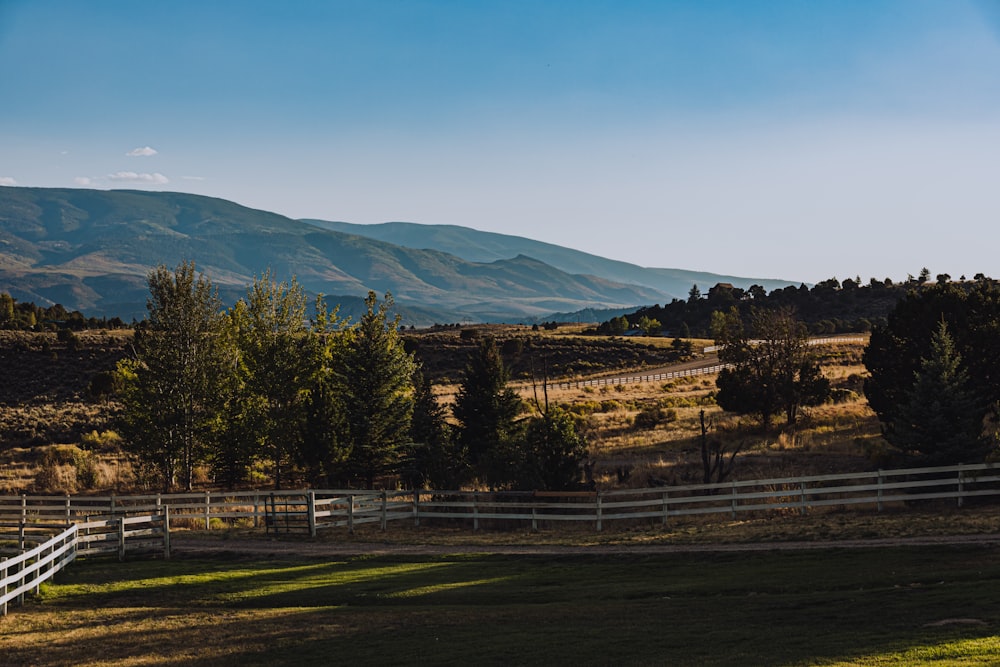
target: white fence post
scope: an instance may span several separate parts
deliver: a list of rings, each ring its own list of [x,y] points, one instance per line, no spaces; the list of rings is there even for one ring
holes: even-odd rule
[[[123,514],[118,521],[118,556],[120,561],[124,560],[126,551],[126,527],[125,520],[126,518]]]
[[[882,513],[883,507],[883,472],[881,468],[877,472],[877,511]]]
[[[210,491],[206,490],[205,493],[204,505],[205,519],[205,530],[208,531],[211,529],[210,516],[211,502],[211,498]]]
[[[170,560],[170,510],[169,505],[165,505],[162,507],[164,547],[164,560]]]
[[[387,529],[387,491],[384,489],[381,490],[380,525],[381,529],[384,533]]]
[[[596,497],[596,531],[601,532],[603,527],[602,524],[602,496],[599,490]]]
[[[306,495],[307,505],[307,510],[309,533],[311,537],[316,537],[316,517],[315,494],[314,490],[309,490]]]
[[[5,583],[0,588],[0,616],[7,616],[7,607],[6,594],[9,586]],[[8,568],[6,564],[7,557],[0,557],[0,581],[6,580],[8,573]]]
[[[478,491],[473,491],[472,498],[473,520],[473,528],[474,532],[479,531],[479,519],[478,496]]]

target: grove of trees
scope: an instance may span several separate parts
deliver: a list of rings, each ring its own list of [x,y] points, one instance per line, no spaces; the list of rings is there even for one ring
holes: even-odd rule
[[[148,275],[147,317],[136,326],[134,354],[119,364],[122,435],[147,472],[147,478],[165,489],[193,486],[197,469],[209,469],[215,480],[231,487],[268,480],[276,489],[300,481],[316,486],[396,484],[441,488],[472,484],[498,489],[560,489],[577,485],[586,448],[569,413],[548,404],[533,415],[507,385],[509,374],[494,338],[484,336],[469,359],[453,411],[456,424],[452,427],[413,355],[404,347],[391,295],[367,294],[365,311],[356,324],[341,320],[320,296],[310,314],[304,292],[296,281],[277,283],[269,271],[254,280],[245,297],[225,311],[211,282],[186,261],[173,270],[161,266]]]
[[[1000,402],[1000,287],[995,281],[980,279],[970,284],[943,281],[927,284],[925,278],[919,289],[911,289],[891,312],[885,325],[874,329],[863,359],[870,375],[865,384],[865,394],[871,407],[879,417],[885,438],[905,455],[927,464],[978,463],[997,446],[996,427]]]

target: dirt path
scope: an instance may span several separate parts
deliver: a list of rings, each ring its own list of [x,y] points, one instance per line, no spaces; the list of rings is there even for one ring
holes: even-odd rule
[[[995,534],[866,539],[862,540],[720,543],[704,544],[601,545],[579,546],[547,545],[484,545],[480,544],[424,545],[360,542],[313,541],[308,539],[208,537],[176,533],[171,535],[171,552],[180,556],[217,555],[248,556],[300,556],[309,557],[369,555],[374,556],[394,556],[468,554],[499,555],[625,555],[789,551],[840,549],[864,549],[914,546],[969,545],[1000,545],[1000,535]]]

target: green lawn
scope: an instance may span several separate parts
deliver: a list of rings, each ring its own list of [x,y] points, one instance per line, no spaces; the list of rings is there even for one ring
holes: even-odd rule
[[[291,559],[228,561],[221,559],[126,562],[95,560],[76,562],[40,596],[0,621],[0,661],[4,666],[108,664],[145,665],[526,665],[777,665],[1000,664],[1000,549],[969,546],[796,552],[540,557],[478,556],[349,558],[333,561]]]

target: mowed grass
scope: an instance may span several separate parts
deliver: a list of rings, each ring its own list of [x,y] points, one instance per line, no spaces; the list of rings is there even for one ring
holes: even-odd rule
[[[330,561],[293,558],[235,561],[219,559],[126,562],[91,560],[75,563],[37,598],[0,621],[0,663],[5,665],[535,665],[985,665],[1000,662],[1000,548],[980,546],[650,555],[354,557]]]

